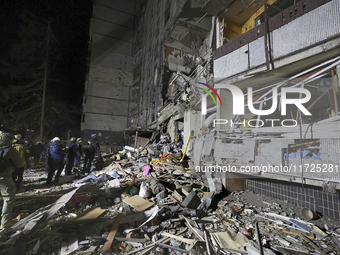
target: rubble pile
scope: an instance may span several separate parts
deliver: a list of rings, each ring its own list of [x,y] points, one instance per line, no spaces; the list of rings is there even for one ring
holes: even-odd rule
[[[14,214],[18,214],[17,223],[10,228],[0,230],[0,254],[190,254],[340,254],[340,223],[334,220],[329,225],[323,217],[306,208],[301,215],[301,208],[256,195],[250,191],[228,193],[219,186],[219,180],[214,180],[207,172],[204,178],[194,171],[190,170],[183,154],[174,144],[163,142],[162,146],[152,143],[139,150],[127,146],[117,154],[103,154],[104,162],[94,161],[90,175],[81,175],[75,168],[72,176],[62,176],[59,184],[51,187],[44,185],[43,168],[38,168],[25,171],[25,191],[17,195]]]

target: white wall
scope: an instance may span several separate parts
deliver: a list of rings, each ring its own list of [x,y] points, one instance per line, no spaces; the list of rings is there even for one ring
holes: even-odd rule
[[[123,131],[127,128],[129,101],[129,88],[133,83],[133,66],[132,45],[134,32],[133,27],[135,6],[133,2],[121,0],[114,1],[104,0],[96,0],[93,9],[93,17],[91,21],[90,34],[92,40],[90,46],[90,59],[88,79],[85,94],[83,113],[85,121],[82,124],[82,130],[115,131]],[[126,8],[127,4],[131,8]]]

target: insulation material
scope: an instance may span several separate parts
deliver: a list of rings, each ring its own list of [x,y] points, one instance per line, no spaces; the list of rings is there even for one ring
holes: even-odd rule
[[[221,248],[226,249],[231,249],[240,251],[244,251],[244,248],[247,244],[247,240],[245,236],[240,233],[235,233],[229,230],[225,232],[210,233],[211,236],[213,241]]]

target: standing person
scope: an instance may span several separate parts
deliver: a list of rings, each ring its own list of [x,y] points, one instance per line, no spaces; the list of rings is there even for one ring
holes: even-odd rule
[[[88,141],[88,145],[85,148],[85,156],[84,165],[82,173],[85,174],[86,172],[90,172],[91,167],[92,163],[96,150],[95,146],[92,143],[92,141]],[[88,166],[87,164],[88,162]]]
[[[14,203],[15,195],[15,185],[12,178],[12,174],[15,170],[15,168],[22,167],[23,163],[22,159],[17,151],[11,147],[11,142],[14,138],[12,134],[6,133],[2,133],[0,136],[0,192],[3,197],[3,205],[1,219],[1,224],[0,228],[5,228],[13,226],[12,217],[12,211]]]
[[[74,161],[74,167],[77,168],[78,168],[80,163],[80,159],[83,153],[82,138],[77,138],[76,147],[76,153]]]
[[[33,146],[33,144],[27,136],[24,140],[24,145],[28,147],[27,148],[31,151],[29,152],[32,152]]]
[[[34,166],[37,166],[40,162],[42,152],[45,150],[45,147],[41,140],[37,140],[36,144],[33,146],[31,154],[34,158]]]
[[[47,149],[46,156],[46,166],[47,180],[46,184],[51,184],[54,173],[57,169],[57,172],[55,178],[55,182],[59,184],[59,178],[64,166],[64,152],[61,147],[60,140],[60,138],[56,137],[54,137],[50,143]]]
[[[16,134],[18,135],[15,135],[15,139],[13,141],[12,147],[18,152],[21,158],[23,163],[21,167],[16,167],[15,171],[12,173],[12,177],[16,187],[17,192],[20,190],[23,178],[23,174],[25,169],[30,163],[30,152],[27,146],[25,145],[21,139],[22,138],[20,134]]]
[[[76,154],[76,138],[74,137],[72,137],[69,142],[69,144],[68,142],[65,149],[66,153],[66,162],[65,171],[65,175],[71,175],[73,166],[74,166],[74,162]]]
[[[101,161],[103,160],[101,154],[100,150],[100,146],[99,141],[96,134],[92,134],[91,137],[91,141],[94,147],[95,147],[96,153],[98,157]]]

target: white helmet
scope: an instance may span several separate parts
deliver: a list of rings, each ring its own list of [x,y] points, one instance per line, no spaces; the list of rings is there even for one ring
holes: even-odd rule
[[[58,137],[54,137],[52,140],[53,142],[60,141],[60,138]]]

